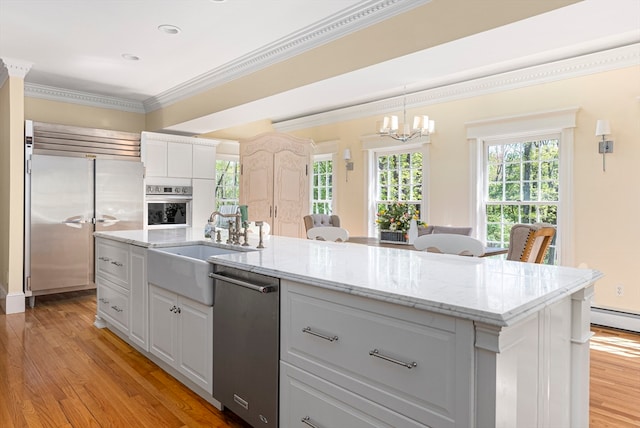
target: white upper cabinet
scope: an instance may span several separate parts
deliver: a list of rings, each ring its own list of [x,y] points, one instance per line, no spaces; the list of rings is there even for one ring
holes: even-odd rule
[[[146,177],[189,178],[198,178],[215,179],[216,147],[220,141],[206,139],[147,132],[142,132],[142,157],[146,170]]]
[[[192,177],[200,179],[215,179],[216,167],[215,169],[216,153],[216,147],[208,145],[193,145],[192,160],[193,170]]]

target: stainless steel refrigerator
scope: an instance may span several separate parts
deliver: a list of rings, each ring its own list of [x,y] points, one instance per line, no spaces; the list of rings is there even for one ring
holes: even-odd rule
[[[139,134],[134,134],[28,122],[25,131],[25,294],[33,307],[35,296],[47,294],[95,288],[94,277],[94,231],[143,229],[143,168],[139,155]]]

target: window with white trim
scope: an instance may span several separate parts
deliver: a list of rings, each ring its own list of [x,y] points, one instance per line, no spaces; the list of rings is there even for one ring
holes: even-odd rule
[[[240,164],[238,160],[232,159],[216,159],[216,185],[215,190],[216,210],[219,210],[220,207],[224,205],[239,205],[240,173]]]
[[[420,214],[423,198],[423,152],[417,147],[416,149],[387,152],[376,152],[376,192],[375,208],[377,212],[395,202],[404,202],[415,207]]]
[[[314,156],[313,169],[312,200],[312,213],[317,214],[333,214],[333,186],[334,182],[333,177],[334,163],[331,155]]]
[[[541,135],[519,138],[511,138],[507,140],[485,140],[484,145],[484,197],[486,242],[488,246],[505,247],[509,246],[509,236],[512,226],[519,223],[529,224],[540,223],[558,224],[560,177],[559,170],[559,135]],[[545,264],[556,264],[555,236],[552,244],[545,257]]]

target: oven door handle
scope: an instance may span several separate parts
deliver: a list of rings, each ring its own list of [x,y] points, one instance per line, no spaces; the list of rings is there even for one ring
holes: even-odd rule
[[[257,285],[241,280],[233,278],[223,275],[216,273],[209,273],[209,277],[215,279],[222,281],[228,282],[232,284],[240,286],[264,294],[273,292],[277,290],[277,288],[273,286],[261,286]]]

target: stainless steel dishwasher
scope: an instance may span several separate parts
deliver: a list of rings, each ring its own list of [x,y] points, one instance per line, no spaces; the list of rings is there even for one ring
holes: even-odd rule
[[[267,426],[278,427],[279,333],[279,279],[219,265],[214,265],[213,272],[209,274],[214,280],[215,291],[213,324],[213,396],[225,406],[254,427]]]

